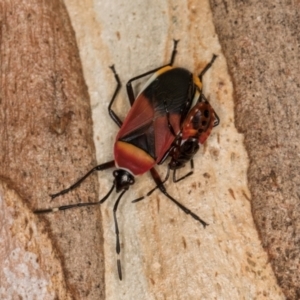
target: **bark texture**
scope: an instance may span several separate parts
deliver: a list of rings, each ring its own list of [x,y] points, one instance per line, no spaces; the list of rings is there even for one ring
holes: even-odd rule
[[[299,68],[300,54],[299,44],[300,40],[299,28],[300,16],[300,8],[299,1],[285,1],[281,2],[267,1],[222,1],[210,0],[217,32],[234,83],[235,99],[235,120],[238,128],[245,136],[245,143],[250,159],[250,165],[248,173],[249,185],[252,196],[252,213],[264,247],[268,252],[270,261],[278,281],[288,299],[300,299],[300,222],[300,161],[299,157],[300,149],[300,137],[299,114],[300,84]]]
[[[1,44],[0,63],[1,88],[0,107],[0,175],[5,184],[17,193],[26,206],[31,210],[75,202],[95,201],[98,195],[96,176],[91,176],[80,188],[70,194],[50,202],[49,194],[56,192],[73,182],[91,167],[95,165],[95,159],[89,98],[83,76],[74,34],[63,1],[24,1],[2,1],[0,5],[1,30],[0,35]],[[75,211],[36,217],[31,212],[30,217],[44,222],[37,223],[38,230],[44,230],[52,240],[49,251],[55,256],[60,258],[63,264],[63,279],[55,281],[57,285],[64,284],[75,299],[103,299],[103,268],[101,218],[97,209],[87,209]],[[38,263],[40,268],[51,265],[51,260],[45,260],[45,257],[38,255]],[[24,212],[18,210],[12,215],[13,219]],[[54,297],[62,298],[55,292]],[[89,236],[84,235],[88,230]],[[7,251],[12,251],[8,246]],[[6,219],[5,222],[13,222]]]

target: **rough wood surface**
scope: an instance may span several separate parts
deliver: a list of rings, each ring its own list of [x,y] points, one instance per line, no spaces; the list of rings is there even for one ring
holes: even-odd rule
[[[8,208],[6,213],[2,212],[1,227],[1,260],[8,269],[4,269],[0,279],[2,299],[17,299],[17,297],[29,299],[64,299],[71,295],[78,299],[100,299],[103,295],[103,268],[101,220],[99,210],[95,209],[80,210],[38,217],[28,212],[28,208],[32,210],[70,202],[86,201],[97,198],[97,184],[96,176],[92,176],[79,190],[51,203],[49,195],[65,187],[65,183],[72,182],[88,168],[96,164],[92,136],[92,124],[89,98],[83,76],[74,34],[64,5],[60,0],[48,1],[1,1],[0,8],[1,49],[0,58],[1,93],[0,104],[0,175],[3,182],[10,187],[1,189],[2,208]],[[49,272],[42,285],[36,283],[37,268],[42,269],[40,274]],[[12,200],[7,192],[19,194]],[[36,261],[22,259],[22,257],[34,257]],[[24,225],[16,230],[16,222]],[[34,221],[36,225],[35,230],[30,229]],[[56,268],[58,258],[62,266]],[[27,289],[22,289],[22,284],[27,284]],[[23,243],[18,242],[23,234]],[[22,205],[12,201],[22,201]],[[16,254],[22,253],[16,260]],[[44,253],[47,246],[49,253]],[[42,287],[44,294],[39,293]],[[27,209],[19,209],[25,205]]]
[[[20,299],[20,297],[29,299],[53,299],[56,297],[59,299],[72,299],[71,293],[67,286],[67,282],[65,278],[64,273],[59,254],[55,248],[47,230],[37,224],[37,218],[32,217],[32,212],[16,192],[10,188],[9,184],[2,181],[0,183],[0,217],[1,231],[0,242],[1,246],[0,251],[0,299]]]
[[[235,119],[239,131],[245,135],[245,144],[250,160],[250,164],[248,172],[249,186],[252,197],[252,213],[264,247],[268,252],[271,264],[279,283],[288,299],[300,299],[300,207],[299,203],[300,199],[300,125],[299,115],[300,85],[300,51],[299,47],[300,37],[299,29],[300,9],[299,1],[285,1],[281,2],[267,1],[223,1],[211,0],[215,25],[234,85]]]

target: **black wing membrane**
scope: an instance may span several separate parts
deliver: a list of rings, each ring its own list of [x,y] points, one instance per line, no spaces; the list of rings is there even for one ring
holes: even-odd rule
[[[171,114],[180,114],[184,120],[191,106],[191,104],[195,91],[193,80],[193,76],[188,70],[181,68],[173,68],[161,74],[145,89],[143,93],[153,106],[155,112],[154,117],[161,116],[166,114],[166,110]]]

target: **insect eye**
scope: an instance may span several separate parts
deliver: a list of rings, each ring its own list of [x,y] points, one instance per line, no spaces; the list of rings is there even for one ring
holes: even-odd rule
[[[119,173],[118,172],[116,169],[114,172],[113,170],[113,176],[116,177],[117,177]]]
[[[205,112],[203,113],[206,118],[208,118],[210,114],[209,110],[207,109],[203,111]]]
[[[207,122],[208,121],[203,120],[201,124],[203,125],[201,126],[206,126]]]

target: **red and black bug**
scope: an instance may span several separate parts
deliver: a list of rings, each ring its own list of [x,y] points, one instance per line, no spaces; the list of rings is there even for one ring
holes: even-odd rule
[[[201,91],[200,90],[195,93],[194,100],[192,106],[184,120],[181,124],[181,129],[179,133],[176,137],[171,146],[162,159],[158,164],[162,164],[167,158],[171,158],[171,159],[168,165],[168,171],[163,183],[164,183],[169,179],[170,170],[173,170],[173,182],[177,182],[193,174],[194,167],[193,158],[200,148],[200,144],[204,144],[211,132],[213,127],[218,126],[220,121],[218,116]],[[176,176],[176,170],[184,167],[188,161],[191,166],[191,171],[185,175],[177,179]],[[204,74],[211,66],[216,58],[215,54],[211,61],[202,71],[199,76],[200,81],[202,84],[202,79]],[[148,192],[146,196],[150,195],[158,188],[156,187]],[[146,197],[143,196],[131,202],[137,202],[142,200]]]
[[[193,159],[194,155],[198,152],[201,144],[204,144],[211,132],[213,127],[217,126],[219,123],[219,118],[212,107],[206,99],[202,93],[198,103],[192,107],[184,121],[181,128],[181,132],[177,136],[169,150],[164,157],[171,157],[171,160],[168,165],[168,172],[165,180],[167,180],[169,176],[169,169],[173,170],[173,181],[177,182],[189,176],[193,173],[194,166]],[[190,162],[191,166],[191,171],[179,179],[176,178],[176,170],[184,167],[187,162]]]
[[[153,166],[162,162],[168,157],[172,158],[169,169],[173,169],[171,165],[174,160],[178,165],[183,161],[177,153],[185,156],[185,160],[191,160],[182,147],[191,137],[200,141],[198,136],[190,133],[187,118],[192,113],[196,122],[197,115],[191,107],[200,103],[203,98],[201,81],[204,74],[211,66],[216,57],[215,55],[199,76],[195,76],[186,69],[173,67],[178,41],[174,41],[174,46],[169,64],[144,73],[129,80],[126,86],[129,100],[132,107],[123,123],[111,108],[121,87],[121,83],[113,65],[111,68],[118,83],[109,105],[108,110],[111,117],[120,128],[114,146],[114,160],[97,166],[91,170],[70,187],[52,195],[52,199],[62,195],[77,187],[91,174],[95,171],[101,171],[111,168],[117,168],[113,172],[114,179],[112,187],[103,198],[95,202],[70,204],[54,208],[35,210],[35,213],[48,213],[78,207],[101,204],[106,201],[115,187],[117,192],[121,192],[114,205],[113,212],[116,236],[116,253],[120,255],[120,244],[117,217],[117,209],[122,196],[135,181],[134,176],[150,171],[157,188],[183,211],[191,216],[205,227],[207,223],[171,196],[167,191],[162,180]],[[135,98],[131,82],[152,74],[139,94]],[[122,281],[121,263],[118,257],[117,262],[119,277]]]

